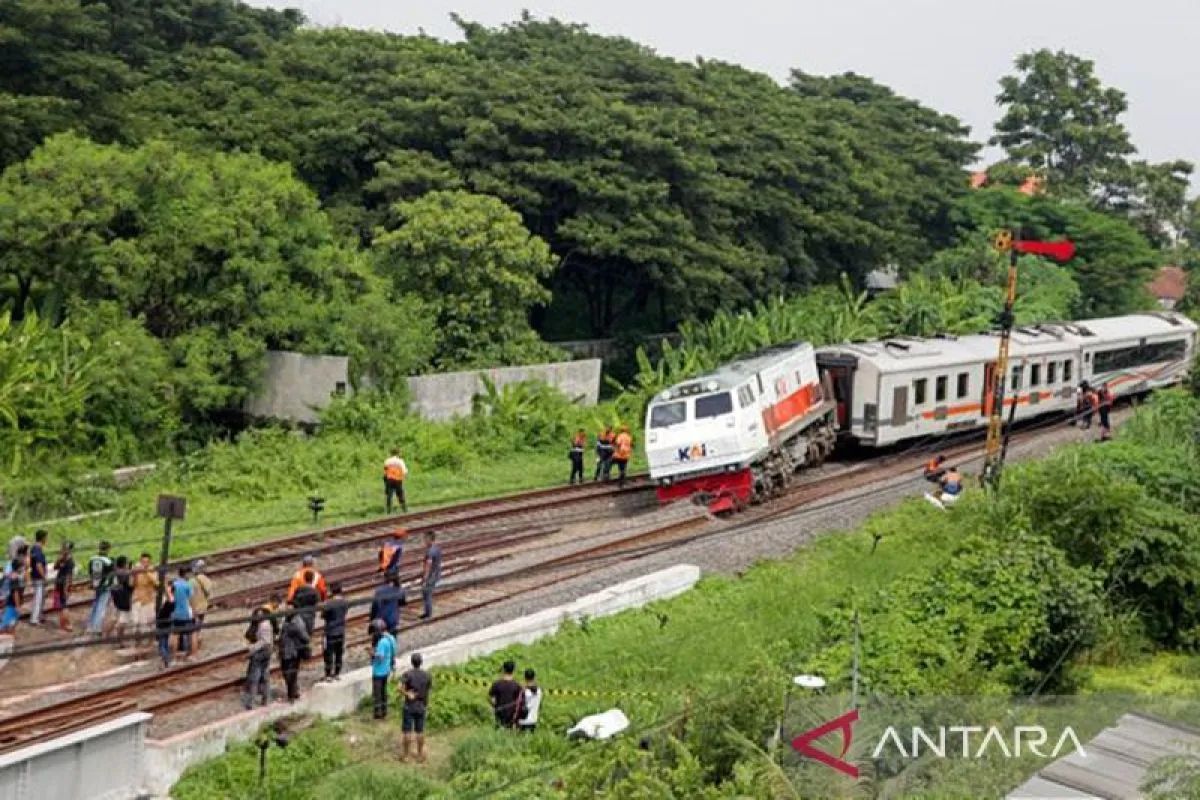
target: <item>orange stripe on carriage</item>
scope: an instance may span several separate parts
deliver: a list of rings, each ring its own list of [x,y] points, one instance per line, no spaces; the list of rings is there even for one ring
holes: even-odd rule
[[[984,406],[978,403],[973,403],[947,407],[945,416],[953,416],[981,411]],[[1019,405],[1025,405],[1029,403],[1031,394],[1018,396],[1015,400],[1011,397],[1004,399],[1004,406],[1010,407],[1015,403]],[[1053,392],[1037,392],[1039,400],[1045,400],[1053,397]],[[920,415],[925,419],[935,419],[937,411],[925,411]]]
[[[814,382],[800,387],[795,391],[763,410],[762,414],[764,426],[768,434],[772,434],[792,421],[802,416],[819,402],[820,385]]]

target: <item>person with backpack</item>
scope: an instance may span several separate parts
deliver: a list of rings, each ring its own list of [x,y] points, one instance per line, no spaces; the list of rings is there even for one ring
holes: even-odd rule
[[[88,569],[90,584],[94,592],[94,599],[90,613],[87,629],[88,633],[97,636],[101,635],[110,600],[114,566],[112,559],[108,555],[111,546],[108,541],[100,541],[96,555],[89,560]]]
[[[372,675],[373,717],[377,720],[387,719],[387,690],[388,680],[393,672],[396,649],[395,639],[387,630],[383,620],[377,619],[372,622]]]
[[[54,607],[58,614],[59,626],[61,630],[69,632],[72,628],[67,610],[71,585],[75,569],[75,562],[73,557],[74,543],[67,541],[63,545],[59,555],[54,564]]]
[[[260,694],[263,707],[270,703],[270,660],[274,634],[270,615],[259,608],[252,612],[250,623],[245,637],[248,643],[248,657],[246,687],[242,700],[244,708],[248,710],[253,708],[255,696]]]
[[[300,665],[304,655],[308,648],[310,639],[304,622],[292,607],[285,619],[280,636],[280,648],[281,666],[287,689],[288,702],[295,702],[299,697],[298,677]]]
[[[6,563],[4,568],[5,608],[3,617],[0,621],[0,632],[6,632],[14,630],[20,618],[24,588],[28,575],[28,545],[21,545],[12,559]]]
[[[193,574],[190,580],[192,591],[191,600],[194,624],[194,629],[191,641],[191,655],[201,648],[201,631],[212,596],[213,586],[212,580],[204,573],[205,563],[202,559],[198,559],[191,564]]]
[[[132,611],[133,577],[128,558],[123,555],[117,557],[113,574],[113,583],[110,591],[111,601],[116,613],[116,618],[112,631],[117,637],[121,637],[130,629],[136,628]],[[118,641],[117,648],[121,646]]]

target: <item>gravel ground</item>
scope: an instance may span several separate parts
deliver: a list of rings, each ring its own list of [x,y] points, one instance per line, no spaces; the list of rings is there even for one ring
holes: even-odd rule
[[[820,502],[821,508],[747,526],[736,517],[722,522],[694,542],[636,559],[598,567],[591,573],[472,612],[429,624],[400,633],[401,650],[415,649],[553,606],[568,603],[586,594],[604,589],[619,582],[679,563],[696,564],[706,573],[737,574],[760,560],[785,557],[823,533],[854,529],[872,514],[925,491],[928,486],[918,473],[851,490]],[[590,547],[671,518],[683,519],[696,512],[687,506],[660,510],[642,505],[629,519],[618,524],[599,520],[567,528],[552,541],[534,548],[535,553],[504,558],[489,567],[461,574],[462,579],[490,571],[505,571],[573,549],[584,539]],[[1011,462],[1045,456],[1060,445],[1095,438],[1095,430],[1085,433],[1064,424],[1012,442],[1008,455]],[[151,731],[153,737],[164,737],[227,715],[238,708],[233,699],[189,708],[186,714],[155,717]],[[860,468],[861,462],[830,463],[810,479]],[[979,457],[957,460],[967,474],[977,473],[982,460],[982,442]],[[347,670],[368,663],[365,652],[347,652]],[[1119,425],[1134,412],[1124,409],[1113,414],[1114,425]],[[304,672],[308,683],[320,676],[319,667]]]

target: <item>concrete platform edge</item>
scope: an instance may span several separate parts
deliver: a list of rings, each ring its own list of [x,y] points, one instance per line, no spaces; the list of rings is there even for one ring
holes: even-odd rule
[[[142,795],[167,798],[170,788],[188,767],[222,754],[229,744],[251,738],[263,725],[282,717],[308,713],[329,717],[341,716],[353,712],[371,690],[370,667],[346,673],[337,683],[317,684],[294,704],[280,703],[246,712],[161,740],[146,739],[143,752]],[[693,587],[700,578],[700,568],[693,565],[677,565],[620,583],[565,604],[449,639],[421,649],[426,666],[451,666],[492,653],[511,644],[527,644],[552,634],[566,621],[607,616],[679,595]],[[410,650],[398,657],[398,665],[407,665]]]

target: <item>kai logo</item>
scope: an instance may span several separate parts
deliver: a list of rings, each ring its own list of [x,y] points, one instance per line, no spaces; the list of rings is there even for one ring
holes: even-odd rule
[[[700,459],[707,456],[707,451],[706,444],[702,443],[696,443],[690,447],[679,448],[677,452],[677,457],[680,462]]]

